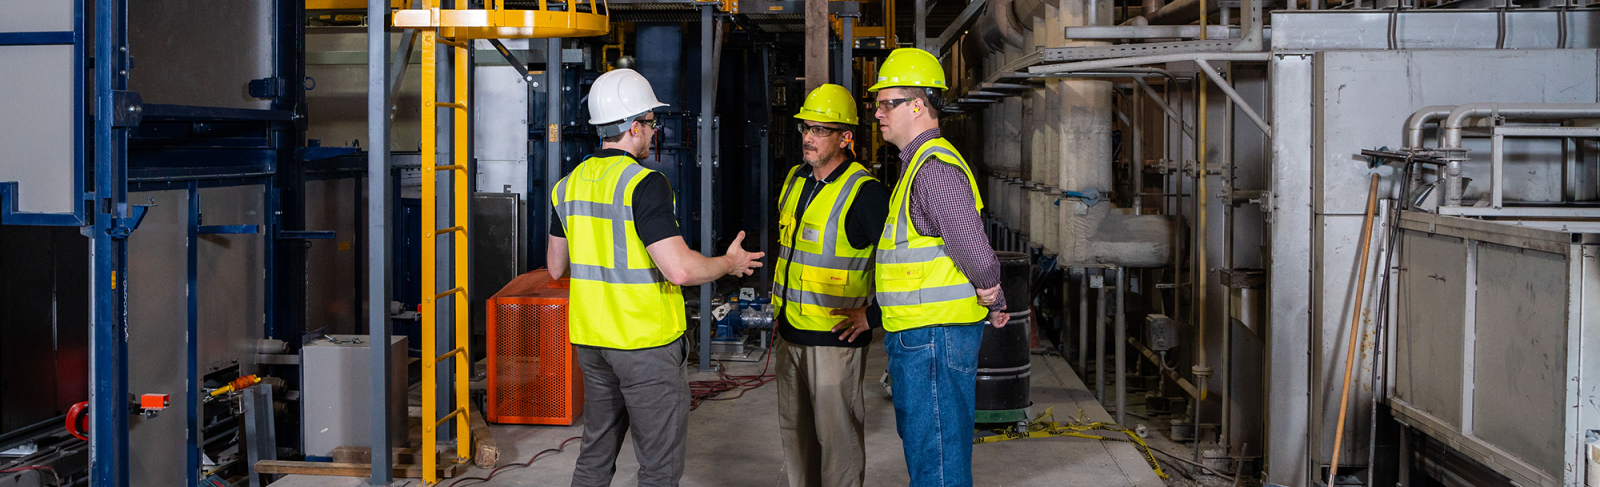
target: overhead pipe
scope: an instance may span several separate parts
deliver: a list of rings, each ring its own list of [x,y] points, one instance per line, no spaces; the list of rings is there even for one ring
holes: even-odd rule
[[[1440,149],[1452,153],[1445,156],[1447,163],[1444,173],[1445,188],[1444,205],[1459,206],[1464,192],[1462,176],[1462,165],[1468,159],[1461,147],[1463,128],[1468,120],[1487,117],[1510,118],[1529,120],[1555,120],[1600,118],[1600,104],[1540,104],[1518,103],[1470,103],[1457,106],[1447,115],[1441,124]]]
[[[1403,137],[1405,149],[1422,149],[1424,144],[1424,129],[1427,124],[1444,118],[1457,107],[1453,105],[1434,105],[1425,107],[1413,113],[1406,121]]]

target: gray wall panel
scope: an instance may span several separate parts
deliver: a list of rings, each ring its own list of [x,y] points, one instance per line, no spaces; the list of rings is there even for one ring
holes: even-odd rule
[[[1394,396],[1456,427],[1461,426],[1461,413],[1464,317],[1467,287],[1465,242],[1459,238],[1404,231],[1399,266],[1411,270],[1399,273],[1396,286],[1397,322],[1394,331],[1396,341],[1395,356]]]
[[[357,190],[358,179],[309,180],[305,183],[306,203],[306,224],[308,229],[335,231],[335,238],[331,240],[308,240],[307,257],[307,289],[306,332],[312,334],[356,334],[365,330],[364,321],[365,308],[361,302],[365,272],[360,272],[366,251],[357,232],[359,213],[364,206]]]
[[[74,3],[66,1],[11,0],[0,0],[0,11],[6,13],[0,16],[0,32],[29,32],[70,31],[74,30]]]
[[[1306,458],[1309,382],[1310,257],[1311,217],[1311,135],[1308,131],[1283,130],[1272,139],[1272,167],[1270,189],[1276,196],[1268,228],[1272,258],[1270,270],[1270,324],[1268,328],[1269,397],[1266,460],[1266,482],[1303,486],[1310,477]],[[1308,54],[1279,53],[1270,63],[1273,91],[1272,105],[1273,123],[1279,127],[1313,126],[1311,108],[1317,103],[1311,93],[1313,82],[1313,58]]]
[[[264,234],[205,234],[197,236],[197,274],[199,373],[204,374],[238,363],[241,375],[255,373],[255,345],[265,334]],[[264,225],[264,187],[259,185],[232,187],[204,188],[199,190],[203,225]]]
[[[273,0],[200,0],[196,1],[134,0],[128,6],[128,31],[129,53],[135,60],[129,75],[128,90],[140,92],[143,103],[192,105],[258,109],[269,109],[269,102],[248,96],[248,84],[251,80],[272,76]]]
[[[1562,435],[1565,417],[1567,349],[1567,267],[1566,256],[1484,243],[1478,249],[1478,281],[1473,402],[1474,434],[1522,458],[1556,478],[1562,477],[1563,453]]]
[[[171,402],[168,411],[152,418],[130,417],[128,443],[138,446],[130,451],[129,466],[130,485],[149,486],[176,486],[185,484],[187,437],[186,411],[192,399],[185,395],[191,378],[187,370],[187,312],[189,208],[188,192],[184,190],[130,193],[128,200],[153,203],[141,225],[128,239],[127,311],[128,315],[128,391],[132,394],[169,393]]]
[[[9,114],[0,118],[0,182],[18,182],[18,212],[73,213],[75,203],[75,146],[73,45],[59,46],[0,46],[0,66],[9,66],[0,73],[0,113]]]

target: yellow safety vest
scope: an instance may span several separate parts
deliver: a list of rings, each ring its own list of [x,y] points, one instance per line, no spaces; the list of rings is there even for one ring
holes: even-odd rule
[[[829,331],[846,317],[831,314],[834,309],[853,309],[867,307],[873,288],[868,266],[873,249],[856,249],[851,245],[845,230],[846,215],[861,187],[869,181],[875,181],[860,164],[852,162],[840,169],[841,173],[831,182],[818,189],[802,218],[798,222],[795,216],[805,181],[795,176],[799,165],[790,171],[780,201],[780,251],[777,259],[772,298],[774,306],[782,310],[789,324],[800,330]]]
[[[680,287],[667,280],[655,263],[638,235],[633,216],[633,194],[636,187],[653,171],[638,164],[629,155],[587,159],[557,183],[552,194],[552,201],[567,235],[571,282],[568,322],[570,340],[573,344],[627,350],[649,348],[671,343],[683,334],[687,326],[685,304]]]
[[[969,182],[978,212],[983,208],[972,172],[964,160],[944,138],[936,138],[920,147],[892,193],[889,216],[876,250],[875,279],[877,301],[882,310],[884,329],[893,332],[939,324],[977,322],[989,314],[985,308],[977,304],[976,292],[970,281],[956,266],[944,249],[945,239],[920,235],[911,223],[909,202],[911,186],[919,169],[930,160],[954,165],[960,168]]]

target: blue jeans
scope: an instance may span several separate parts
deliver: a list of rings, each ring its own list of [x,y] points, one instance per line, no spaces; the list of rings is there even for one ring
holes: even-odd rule
[[[910,478],[910,485],[921,487],[963,487],[973,485],[971,469],[973,440],[976,371],[984,324],[933,326],[888,333],[884,342],[889,359],[889,372],[893,379],[892,388],[897,430],[902,442]]]

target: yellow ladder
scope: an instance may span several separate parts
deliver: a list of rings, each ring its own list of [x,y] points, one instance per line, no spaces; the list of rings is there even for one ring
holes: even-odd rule
[[[470,462],[471,440],[469,414],[469,375],[471,368],[469,345],[469,263],[468,162],[469,120],[467,63],[470,40],[441,38],[435,30],[420,31],[421,63],[421,109],[422,245],[422,291],[425,301],[422,316],[422,349],[424,353],[422,387],[423,446],[419,455],[422,459],[424,480],[428,485],[439,482],[438,430],[454,418],[456,429],[456,462]],[[436,351],[437,302],[454,297],[455,347],[443,355],[427,357]],[[450,413],[438,420],[436,365],[450,358],[455,358],[455,404]],[[440,107],[454,109],[454,164],[439,165],[437,159],[437,111]],[[448,235],[452,238],[455,261],[454,284],[449,290],[436,294],[439,276],[435,267],[438,239]],[[437,58],[440,43],[456,50],[451,66],[454,76],[454,102],[437,101]],[[437,201],[437,174],[444,171],[453,171],[450,195],[454,226],[439,228]]]
[[[418,29],[422,57],[421,75],[422,229],[422,295],[425,301],[422,316],[422,349],[429,355],[436,350],[437,301],[454,297],[455,346],[448,353],[423,360],[423,447],[421,451],[424,483],[439,483],[438,430],[454,419],[456,427],[456,462],[470,462],[471,443],[469,393],[470,354],[469,349],[469,198],[469,143],[468,68],[467,61],[472,39],[583,37],[603,35],[609,32],[608,11],[602,14],[595,0],[587,0],[589,12],[553,10],[542,0],[537,10],[505,10],[502,0],[489,0],[487,9],[440,9],[437,0],[422,0],[420,8],[396,10],[392,18],[394,27]],[[437,109],[454,109],[454,164],[437,165]],[[438,418],[436,365],[454,357],[455,406],[446,416]],[[448,235],[453,238],[455,258],[454,286],[439,294],[436,264],[437,239]],[[438,51],[440,43],[455,50],[449,70],[453,72],[453,102],[437,101]],[[454,225],[439,229],[437,210],[437,173],[452,170],[451,201]],[[567,2],[568,8],[577,6],[582,0]],[[559,52],[548,57],[559,60]]]

